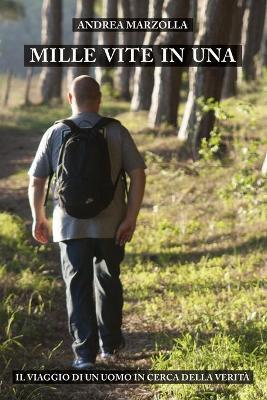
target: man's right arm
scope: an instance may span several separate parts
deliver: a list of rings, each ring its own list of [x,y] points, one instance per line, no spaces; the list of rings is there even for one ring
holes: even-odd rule
[[[45,186],[47,177],[51,175],[52,167],[50,139],[54,129],[54,127],[50,127],[45,133],[42,138],[35,156],[29,171],[29,179],[28,196],[33,220],[32,233],[34,238],[41,243],[47,243],[49,238],[49,225],[45,213],[44,203],[45,193]]]
[[[44,204],[45,192],[45,185],[47,178],[30,176],[29,182],[28,193],[29,200],[32,216],[33,221],[32,228],[32,234],[35,239],[40,243],[45,244],[49,241],[49,237],[50,233],[49,223],[46,217]]]
[[[122,247],[126,242],[130,242],[133,236],[136,227],[136,223],[137,219],[141,206],[144,194],[146,176],[143,168],[138,168],[128,173],[130,177],[130,184],[128,198],[127,208],[126,215],[124,219],[121,223],[117,231],[116,238],[116,242]]]

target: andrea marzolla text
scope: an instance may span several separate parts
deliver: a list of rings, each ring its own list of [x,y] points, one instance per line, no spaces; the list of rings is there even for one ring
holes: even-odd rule
[[[176,31],[178,30],[187,31],[191,28],[190,19],[166,19],[151,19],[153,18],[148,19],[142,18],[138,19],[130,18],[129,19],[125,18],[109,19],[111,18],[89,19],[83,18],[81,19],[74,19],[75,31],[104,31],[102,30],[134,31],[138,30],[145,31],[158,31],[165,30]]]

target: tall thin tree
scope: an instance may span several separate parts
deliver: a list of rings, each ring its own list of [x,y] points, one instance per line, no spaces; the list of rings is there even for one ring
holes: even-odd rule
[[[119,66],[116,71],[115,78],[115,82],[116,88],[119,93],[120,98],[126,100],[130,100],[130,87],[131,69],[127,67]],[[124,31],[119,32],[119,44],[127,47],[133,43],[132,38],[133,40],[132,32]],[[122,18],[131,18],[132,14],[129,0],[120,0],[120,10]]]
[[[261,76],[262,71],[261,46],[263,36],[264,28],[264,24],[266,12],[266,0],[248,0],[249,13],[248,20],[246,36],[244,57],[243,60],[243,75],[245,80],[248,81],[254,80]]]
[[[152,96],[152,101],[148,118],[149,125],[153,127],[157,126],[163,122],[176,126],[177,124],[177,117],[182,73],[184,69],[177,67],[165,67],[160,66],[155,68],[154,79],[154,86]],[[190,2],[187,0],[165,0],[163,7],[164,8],[163,17],[166,18],[188,17],[190,9]],[[157,39],[156,43],[162,45],[168,45],[186,41],[186,33],[180,32],[162,32]]]
[[[201,113],[201,109],[198,100],[201,96],[205,99],[212,98],[219,101],[221,97],[225,68],[219,67],[215,67],[211,68],[198,66],[190,69],[190,88],[182,123],[178,135],[179,140],[187,140],[191,146],[194,158],[198,157],[198,151],[202,138],[206,137],[209,138],[214,125],[215,119],[213,112]],[[206,0],[201,17],[201,23],[199,33],[195,44],[203,45],[210,44],[210,45],[219,43],[227,45],[229,42],[232,23],[232,18],[229,17],[233,15],[235,7],[237,7],[237,0]]]
[[[237,7],[235,7],[233,17],[232,15],[233,21],[231,32],[230,39],[230,44],[241,44],[242,31],[244,14],[246,4],[246,0],[238,0]],[[222,94],[222,98],[225,99],[229,97],[237,95],[237,80],[238,76],[237,72],[237,68],[227,67],[226,66],[224,81]]]
[[[62,0],[43,0],[42,17],[42,30],[41,34],[42,38],[42,45],[60,45],[62,40]],[[40,78],[41,100],[43,103],[47,103],[54,99],[61,100],[61,95],[62,79],[63,71],[61,67],[53,67],[47,66],[42,69]]]
[[[135,69],[133,90],[133,94],[131,104],[131,111],[145,110],[149,110],[151,103],[151,98],[153,89],[154,81],[154,67],[136,67]],[[162,14],[163,0],[151,0],[149,6],[149,14],[148,14],[150,18],[160,18]],[[153,45],[156,39],[160,32],[152,32],[148,31],[145,36],[143,45]]]
[[[94,6],[95,0],[76,0],[76,18],[92,18],[94,15]],[[93,35],[92,31],[86,32],[79,31],[74,33],[74,45],[88,46],[92,45],[93,41]],[[69,83],[76,77],[84,74],[88,74],[89,70],[89,66],[75,66],[68,69],[68,79]]]
[[[146,18],[148,17],[149,7],[149,0],[132,0],[130,1],[129,1],[131,9],[131,14],[133,18]],[[136,45],[142,45],[145,36],[145,32],[141,31],[137,31],[133,33],[133,43]]]
[[[118,17],[118,0],[103,0],[103,18],[110,18],[114,19]],[[112,46],[116,45],[117,41],[117,32],[115,31],[104,30],[102,33],[101,38],[101,44],[104,46]],[[111,74],[111,67],[106,67],[108,68],[101,68],[99,76],[98,80],[99,79],[103,85],[104,82],[105,83],[110,83],[113,87],[113,78]]]
[[[265,22],[263,38],[262,43],[261,49],[262,59],[263,66],[266,66],[267,64],[267,7],[266,9]]]

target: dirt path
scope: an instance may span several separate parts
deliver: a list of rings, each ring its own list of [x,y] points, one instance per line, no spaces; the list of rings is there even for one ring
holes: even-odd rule
[[[23,218],[28,229],[30,229],[31,222],[27,197],[27,180],[24,173],[19,172],[23,169],[27,169],[40,139],[36,134],[30,133],[26,134],[13,131],[0,131],[0,211],[7,211],[17,214]],[[151,357],[154,353],[154,345],[157,329],[135,315],[129,313],[124,315],[123,329],[127,345],[125,350],[113,364],[105,365],[101,364],[100,360],[97,360],[99,368],[140,368],[144,369],[149,368]],[[59,274],[58,251],[56,245],[52,251],[51,260],[49,259],[55,274],[59,279],[60,288],[62,295],[48,317],[50,334],[43,345],[51,350],[63,339],[63,343],[58,354],[53,360],[53,368],[68,368],[72,360],[71,341],[67,331],[67,323],[65,307],[64,286]],[[60,385],[58,393],[53,399],[101,399],[152,399],[153,395],[150,388],[146,386],[128,385],[71,385]]]

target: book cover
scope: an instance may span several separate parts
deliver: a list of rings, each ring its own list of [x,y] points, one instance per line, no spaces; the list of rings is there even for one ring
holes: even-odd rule
[[[265,400],[267,395],[266,374],[266,216],[266,177],[267,35],[266,0],[0,0],[0,363],[0,400],[100,399]]]

